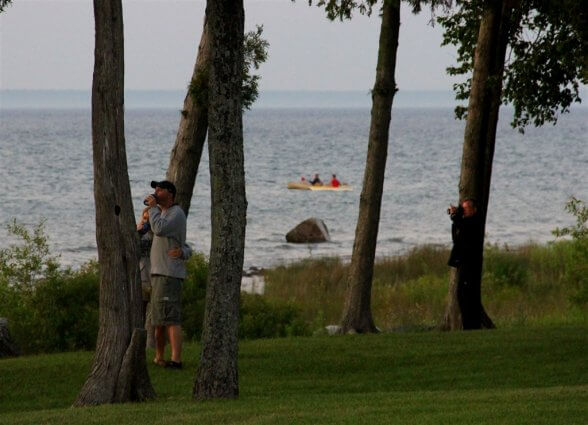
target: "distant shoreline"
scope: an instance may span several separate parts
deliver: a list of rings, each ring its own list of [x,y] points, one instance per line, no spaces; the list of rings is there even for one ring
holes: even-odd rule
[[[275,108],[367,108],[371,107],[370,91],[281,91],[269,90],[261,92],[253,107],[254,109]],[[89,109],[91,105],[91,90],[0,90],[0,109],[59,109],[64,108]],[[182,107],[184,98],[186,94],[186,90],[125,90],[125,107],[130,108],[171,108],[178,109]],[[400,90],[395,97],[394,107],[452,107],[456,104],[453,93],[449,91],[406,91]]]
[[[361,91],[287,91],[267,90],[261,92],[252,109],[323,108],[336,109],[371,108],[371,98],[369,90]],[[0,109],[91,109],[91,90],[40,90],[0,89]],[[125,90],[125,107],[129,109],[181,109],[186,94],[185,90],[130,90]],[[461,102],[456,101],[452,91],[440,90],[401,90],[395,95],[393,108],[452,108]],[[588,102],[572,105],[572,109],[584,108],[588,107]],[[588,92],[582,89],[581,95],[584,99],[588,98]]]

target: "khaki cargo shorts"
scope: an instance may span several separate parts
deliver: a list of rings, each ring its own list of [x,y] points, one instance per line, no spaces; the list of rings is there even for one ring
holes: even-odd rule
[[[152,289],[151,296],[151,324],[154,326],[181,325],[181,301],[182,279],[167,276],[155,275],[151,275],[151,285]]]

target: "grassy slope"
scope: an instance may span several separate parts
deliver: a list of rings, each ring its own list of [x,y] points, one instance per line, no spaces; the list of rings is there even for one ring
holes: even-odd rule
[[[69,353],[0,360],[0,424],[196,424],[241,423],[245,424],[304,423],[355,423],[458,424],[462,423],[567,424],[588,423],[588,365],[586,361],[587,330],[585,326],[524,329],[518,328],[481,332],[388,334],[373,336],[321,337],[246,341],[240,345],[240,400],[194,403],[190,397],[199,345],[186,345],[186,368],[181,371],[170,371],[150,366],[150,374],[159,397],[155,402],[76,409],[69,408],[87,373],[91,359],[91,353]]]

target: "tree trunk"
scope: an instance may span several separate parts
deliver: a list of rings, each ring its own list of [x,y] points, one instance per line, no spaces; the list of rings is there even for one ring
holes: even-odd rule
[[[124,132],[124,64],[122,7],[120,0],[94,0],[95,26],[95,58],[92,93],[92,128],[94,175],[94,194],[96,209],[96,235],[100,268],[100,295],[99,330],[95,355],[91,371],[73,406],[95,405],[106,403],[143,400],[154,397],[145,362],[144,342],[137,348],[141,332],[132,340],[131,336],[135,328],[142,328],[142,301],[139,265],[139,241],[136,229],[127,168]]]
[[[468,289],[460,299],[457,295],[463,287],[462,268],[458,269],[452,276],[458,282],[451,282],[450,286],[448,311],[452,306],[459,305],[463,328],[478,329],[484,327],[495,327],[483,307],[481,301],[481,282],[485,226],[490,189],[492,166],[496,137],[496,131],[501,100],[502,82],[506,50],[510,31],[520,18],[513,15],[513,10],[518,4],[518,0],[488,0],[481,19],[474,60],[474,68],[472,78],[464,140],[459,187],[460,202],[467,199],[475,199],[480,219],[475,246],[470,247],[478,259],[475,273],[476,277]],[[450,323],[449,318],[453,316],[447,311],[443,328],[456,329],[455,323]],[[451,290],[455,286],[458,290]]]
[[[186,95],[182,112],[175,144],[172,150],[168,167],[166,178],[174,183],[177,190],[176,201],[183,209],[186,215],[188,214],[196,178],[206,137],[208,125],[208,90],[210,54],[210,39],[206,14],[196,60],[190,86]]]
[[[203,326],[201,358],[193,389],[194,399],[201,400],[219,398],[236,398],[239,394],[237,361],[238,351],[238,327],[241,277],[242,273],[246,220],[246,206],[242,122],[242,98],[244,13],[242,0],[208,0],[207,6],[212,58],[210,66],[209,93],[209,134],[208,138],[211,182],[212,232],[209,271],[209,282],[207,288],[205,314]]]
[[[383,6],[375,86],[372,92],[372,108],[368,150],[354,243],[341,324],[341,330],[345,333],[352,331],[361,333],[377,332],[371,313],[371,289],[379,223],[387,154],[392,103],[396,91],[395,76],[394,78],[400,21],[400,0],[385,0]]]
[[[440,327],[441,331],[462,330],[463,326],[460,308],[457,297],[457,287],[458,283],[457,274],[457,269],[451,267],[451,271],[449,281],[449,291],[448,301],[442,323]],[[487,313],[482,305],[480,305],[481,313],[481,328],[488,329],[495,329],[496,327],[492,320]]]
[[[447,331],[452,330],[458,330],[463,329],[461,318],[461,314],[458,302],[457,301],[457,268],[450,268],[449,291],[448,301],[445,312],[442,325],[441,326],[441,330]]]

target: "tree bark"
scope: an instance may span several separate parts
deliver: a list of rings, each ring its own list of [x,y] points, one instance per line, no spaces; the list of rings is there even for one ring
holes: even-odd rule
[[[463,329],[460,309],[457,300],[457,268],[451,268],[449,282],[449,293],[448,300],[441,328],[441,330],[447,331],[452,330],[458,330]]]
[[[154,397],[145,362],[144,344],[137,350],[130,335],[135,328],[142,328],[142,302],[139,266],[139,241],[136,228],[127,168],[124,132],[124,63],[122,7],[120,0],[94,0],[95,26],[95,58],[92,93],[92,131],[94,174],[94,194],[96,209],[96,235],[100,268],[100,294],[99,331],[93,364],[90,374],[73,404],[79,406],[128,401],[139,401]],[[132,353],[131,360],[128,354],[124,366],[125,353]]]
[[[480,24],[474,59],[474,64],[465,131],[459,187],[460,204],[465,199],[475,199],[480,217],[475,246],[470,247],[478,260],[478,266],[472,283],[474,287],[469,289],[461,299],[457,296],[463,286],[461,267],[451,277],[457,281],[450,283],[449,302],[443,327],[447,329],[470,328],[495,327],[483,307],[481,301],[481,283],[485,227],[490,189],[492,167],[496,138],[496,131],[501,100],[503,72],[509,35],[513,25],[518,25],[519,16],[512,13],[518,4],[518,0],[487,0]],[[456,315],[448,310],[454,307],[459,304],[462,320],[460,328],[450,318]],[[475,313],[463,315],[466,310]]]
[[[208,97],[209,67],[211,55],[207,18],[205,14],[203,29],[190,86],[185,98],[175,144],[171,153],[166,178],[174,183],[177,190],[176,201],[182,208],[187,216],[188,215],[195,182],[206,138],[208,126]],[[194,90],[198,90],[198,96],[193,95]]]
[[[193,396],[198,400],[221,398],[236,398],[239,392],[237,359],[238,353],[238,330],[240,291],[244,248],[247,203],[245,193],[242,116],[242,96],[244,19],[243,0],[208,0],[206,12],[209,26],[212,58],[210,66],[209,93],[209,134],[208,139],[211,182],[212,231],[208,285],[207,289],[205,314],[203,326],[201,359],[194,383]]]
[[[360,333],[377,332],[371,313],[371,292],[373,272],[387,155],[392,103],[396,91],[395,70],[400,22],[400,0],[385,0],[383,6],[375,86],[372,92],[372,102],[371,121],[366,164],[362,190],[360,197],[359,216],[357,222],[351,264],[348,279],[341,325],[342,332],[346,333],[351,331]]]

